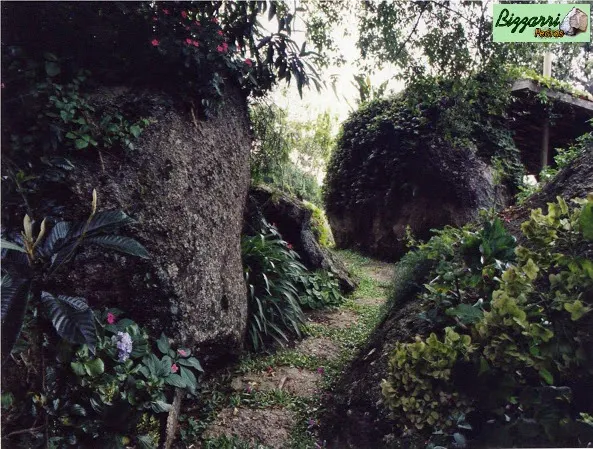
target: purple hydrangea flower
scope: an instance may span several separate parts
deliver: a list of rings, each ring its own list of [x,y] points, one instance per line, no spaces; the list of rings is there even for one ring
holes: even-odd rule
[[[133,343],[130,335],[126,332],[121,332],[121,331],[117,333],[117,336],[113,336],[112,339],[113,343],[116,344],[118,351],[118,361],[122,362],[126,361],[129,357],[132,351]]]

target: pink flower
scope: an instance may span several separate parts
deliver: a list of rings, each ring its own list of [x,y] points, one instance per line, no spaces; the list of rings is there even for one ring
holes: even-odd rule
[[[187,356],[187,351],[183,350],[184,349],[180,349],[176,352],[179,352],[177,353],[184,357]]]
[[[114,324],[116,320],[116,318],[114,314],[110,312],[107,315],[107,323],[110,324]]]
[[[164,9],[162,10],[165,15],[169,15],[170,13],[168,9]]]
[[[193,46],[198,47],[199,47],[199,43],[198,41],[194,41],[192,42]]]
[[[228,43],[224,42],[222,44],[223,50],[225,53],[228,49]]]
[[[182,11],[181,14],[182,18],[186,19],[188,16],[188,15],[186,11]]]
[[[224,52],[224,50],[222,46],[217,46],[217,51],[220,53]]]
[[[324,374],[324,369],[323,367],[319,367],[317,370],[318,373],[322,375]]]
[[[287,247],[290,251],[291,250],[293,249],[293,245],[289,243],[288,242]]]
[[[157,39],[153,39],[151,42],[152,45],[156,47],[157,46],[159,45],[159,41]]]
[[[192,41],[190,38],[186,38],[185,42],[187,42],[185,43],[189,45],[193,42]]]
[[[223,34],[222,30],[218,30],[217,33],[219,36],[223,36],[224,32]]]
[[[218,24],[217,23],[219,22],[217,18],[215,17],[214,16],[211,20],[211,22]]]
[[[252,66],[252,62],[251,59],[247,58],[248,59],[244,59],[246,60],[244,61],[246,65],[248,65],[250,67]]]
[[[176,373],[179,369],[179,368],[175,363],[171,365],[171,371],[172,373]]]

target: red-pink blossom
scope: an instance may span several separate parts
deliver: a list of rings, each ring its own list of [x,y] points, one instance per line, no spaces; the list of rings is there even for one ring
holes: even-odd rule
[[[116,320],[116,318],[114,314],[110,312],[107,315],[107,319],[106,319],[108,324],[114,324]]]
[[[187,37],[185,41],[186,43],[186,44],[190,45],[192,43],[192,39],[188,38]]]
[[[179,368],[175,363],[171,365],[171,371],[172,373],[176,373],[179,369]]]
[[[218,24],[216,23],[218,23],[218,19],[215,17],[214,16],[211,20],[211,22]]]
[[[185,20],[188,16],[188,15],[186,11],[182,11],[181,14],[181,15]]]
[[[153,46],[157,46],[159,45],[159,41],[157,39],[153,39],[151,42],[151,43]]]
[[[224,34],[222,30],[218,30],[217,33],[219,36],[223,36],[223,34]]]
[[[224,42],[221,44],[223,48],[223,50],[225,53],[228,49],[228,43]]]
[[[198,47],[199,47],[199,43],[198,41],[194,41],[192,42],[193,46]]]
[[[290,251],[291,250],[293,249],[293,245],[289,243],[288,242],[287,247]]]
[[[178,354],[184,357],[187,356],[187,351],[186,351],[182,349],[178,349],[178,351],[176,352],[180,353]]]
[[[251,59],[247,58],[246,58],[244,62],[245,62],[245,64],[251,67],[252,65],[253,64]]]
[[[221,53],[224,52],[224,48],[223,47],[219,45],[218,47],[217,45],[217,51]]]

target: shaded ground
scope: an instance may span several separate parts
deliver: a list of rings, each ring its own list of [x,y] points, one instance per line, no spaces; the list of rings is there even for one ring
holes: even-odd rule
[[[233,436],[238,437],[242,440],[251,444],[259,443],[275,449],[279,449],[284,448],[294,421],[294,413],[285,408],[275,409],[226,408],[220,412],[215,422],[213,422],[204,434],[205,439],[214,439],[223,436]]]
[[[182,426],[182,437],[178,448],[208,448],[225,449],[272,448],[301,449],[326,447],[327,443],[321,440],[320,417],[323,400],[331,399],[336,382],[343,374],[344,368],[355,356],[379,322],[392,276],[393,265],[368,259],[348,251],[336,252],[360,281],[359,288],[349,296],[347,301],[337,309],[307,312],[309,331],[308,337],[270,355],[246,356],[233,368],[223,373],[214,374],[203,390],[203,403],[188,411]]]

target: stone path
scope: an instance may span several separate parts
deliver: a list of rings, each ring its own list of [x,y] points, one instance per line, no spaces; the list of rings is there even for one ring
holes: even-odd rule
[[[356,290],[346,304],[335,310],[312,311],[307,313],[308,321],[315,328],[313,335],[295,343],[293,348],[281,349],[274,360],[282,359],[279,355],[285,354],[288,360],[314,361],[318,368],[293,366],[279,362],[262,369],[255,369],[234,375],[230,381],[230,388],[237,397],[250,396],[261,394],[271,396],[270,403],[259,403],[253,406],[243,401],[236,406],[228,406],[221,409],[214,420],[210,422],[202,436],[202,440],[225,437],[229,439],[235,438],[243,444],[229,447],[286,448],[323,447],[323,442],[314,443],[316,421],[296,414],[293,403],[297,401],[308,401],[313,404],[322,395],[327,394],[327,378],[324,386],[325,366],[335,366],[339,371],[353,354],[352,347],[346,347],[336,335],[349,329],[360,328],[359,320],[364,312],[378,310],[385,301],[393,269],[393,265],[366,259],[365,263],[358,262],[358,271],[381,287],[376,290],[382,293],[371,297],[362,297]],[[305,434],[311,436],[311,445],[300,442],[297,446],[293,442],[295,427],[306,428]]]

